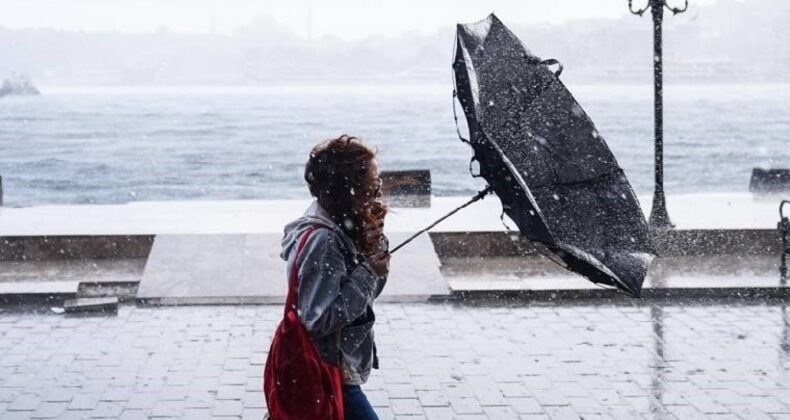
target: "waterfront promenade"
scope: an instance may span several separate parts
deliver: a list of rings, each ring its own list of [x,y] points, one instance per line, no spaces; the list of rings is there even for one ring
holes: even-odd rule
[[[135,202],[123,205],[43,206],[24,208],[0,208],[0,235],[10,250],[0,265],[0,281],[13,280],[63,282],[55,285],[77,291],[81,282],[105,283],[114,280],[140,285],[140,297],[152,302],[187,303],[275,303],[283,301],[282,262],[278,257],[283,226],[302,213],[309,200],[248,200],[244,201]],[[780,240],[776,230],[778,197],[738,193],[701,193],[669,196],[670,213],[677,228],[657,243],[660,255],[645,283],[646,294],[655,289],[715,290],[736,294],[758,289],[769,292],[777,290]],[[404,248],[393,262],[394,287],[388,289],[384,300],[417,301],[454,292],[525,291],[548,293],[567,291],[601,291],[596,286],[541,259],[516,234],[506,235],[506,224],[499,218],[501,203],[494,195],[465,209],[435,227],[430,234]],[[431,197],[430,208],[392,208],[385,227],[393,245],[465,201],[466,197]],[[641,196],[643,210],[650,209],[650,197]]]
[[[501,208],[495,196],[471,207],[437,227],[438,236],[432,236],[437,255],[419,264],[432,267],[446,288],[441,297],[426,302],[426,293],[410,294],[420,275],[393,275],[388,287],[407,297],[378,304],[376,330],[381,366],[364,388],[382,419],[790,419],[790,312],[787,287],[778,280],[776,247],[777,200],[745,194],[696,194],[670,197],[670,211],[679,231],[697,235],[692,254],[658,258],[646,282],[646,299],[634,300],[600,289],[533,256],[491,255],[482,245],[490,235],[511,242],[498,215]],[[263,305],[232,305],[213,299],[216,305],[142,306],[135,285],[116,311],[85,316],[63,315],[59,304],[0,305],[0,419],[203,419],[260,419],[265,409],[261,388],[263,366],[272,333],[283,312],[278,299],[234,303],[275,303]],[[120,235],[161,238],[238,236],[278,238],[283,224],[302,212],[308,201],[263,201],[139,203],[114,206],[45,206],[29,208],[0,208],[0,235],[7,240],[36,241],[38,237]],[[80,259],[0,262],[6,290],[22,277],[27,284],[67,276],[82,296],[84,283],[121,282],[137,285],[151,268],[151,257],[146,255],[113,259]],[[419,229],[464,199],[433,197],[431,208],[394,208],[387,223],[388,234],[399,235]],[[249,284],[263,289],[267,280],[282,286],[282,262],[272,255],[266,273],[250,269]],[[737,253],[751,247],[740,238],[767,239],[768,247],[748,255]],[[234,289],[229,279],[213,279],[218,286]],[[723,246],[703,235],[719,231],[712,239],[731,240]],[[218,255],[237,252],[207,248]],[[152,255],[166,256],[166,247]]]

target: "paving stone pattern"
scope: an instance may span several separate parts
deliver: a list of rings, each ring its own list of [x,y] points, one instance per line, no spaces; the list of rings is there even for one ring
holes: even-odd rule
[[[790,310],[778,304],[640,305],[539,305],[512,307],[442,304],[378,304],[377,334],[382,367],[364,388],[382,418],[489,419],[790,419]],[[0,312],[0,419],[178,418],[189,419],[216,418],[260,419],[263,415],[262,370],[271,334],[282,312],[278,306],[241,306],[140,308],[122,305],[116,317],[70,318],[58,315]]]

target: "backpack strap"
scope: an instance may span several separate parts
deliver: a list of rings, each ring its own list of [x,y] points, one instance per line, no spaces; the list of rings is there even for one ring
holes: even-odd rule
[[[311,235],[318,227],[312,226],[303,232],[297,247],[296,254],[293,261],[289,277],[289,285],[288,292],[284,309],[284,317],[291,310],[297,313],[298,307],[298,277],[299,267],[298,260],[305,245],[308,239]],[[335,344],[337,356],[337,364],[339,367],[342,362],[341,341],[342,330],[338,330],[335,334]],[[357,253],[357,257],[362,258],[358,261],[363,261],[364,257],[361,253]]]
[[[308,239],[316,228],[315,226],[311,226],[306,231],[302,233],[300,240],[298,244],[290,272],[288,284],[288,291],[284,311],[284,317],[290,310],[297,311],[298,305],[298,277],[299,267],[298,260],[305,245]]]

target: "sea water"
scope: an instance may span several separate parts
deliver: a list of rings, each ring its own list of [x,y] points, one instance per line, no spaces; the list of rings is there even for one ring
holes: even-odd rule
[[[472,178],[468,172],[471,149],[457,138],[452,112],[451,87],[423,85],[243,87],[182,87],[42,88],[42,96],[0,98],[0,174],[3,178],[6,206],[24,206],[48,204],[117,203],[139,200],[249,199],[304,198],[308,195],[303,179],[303,166],[312,145],[323,139],[346,133],[361,137],[378,150],[382,169],[430,169],[434,195],[469,195],[484,186],[481,180]],[[790,167],[790,85],[668,85],[665,89],[665,182],[667,192],[747,191],[752,167]],[[638,193],[651,192],[653,185],[653,110],[652,85],[568,85],[596,125]]]

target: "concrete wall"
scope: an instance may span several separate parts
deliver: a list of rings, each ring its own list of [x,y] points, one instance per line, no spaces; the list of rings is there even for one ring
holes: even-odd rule
[[[0,237],[0,261],[40,261],[63,260],[93,259],[147,258],[154,240],[154,235],[130,235],[108,236],[100,236],[36,236]]]
[[[90,259],[145,258],[149,255],[155,235],[124,235],[112,236],[96,235],[92,236],[38,236],[0,237],[0,261],[29,261]],[[773,255],[778,257],[781,252],[781,240],[776,230],[744,229],[740,230],[679,230],[663,232],[654,236],[654,245],[658,255],[667,257],[687,256],[741,255],[746,256]],[[534,245],[517,232],[431,232],[430,236],[439,258],[539,256],[538,252]]]

